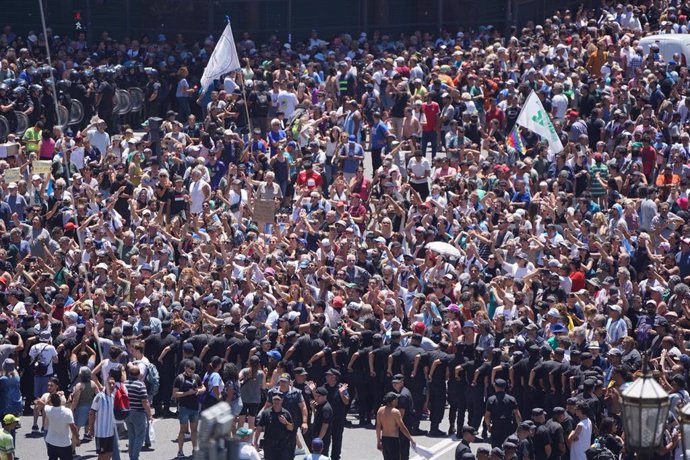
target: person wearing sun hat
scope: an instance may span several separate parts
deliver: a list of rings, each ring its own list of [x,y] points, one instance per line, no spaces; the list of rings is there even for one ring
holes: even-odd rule
[[[252,436],[255,430],[245,427],[240,427],[236,433],[236,437],[239,441],[239,459],[244,460],[261,460],[261,457],[256,448],[252,442]]]

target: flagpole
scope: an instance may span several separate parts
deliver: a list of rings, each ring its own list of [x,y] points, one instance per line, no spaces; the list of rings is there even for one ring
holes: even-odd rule
[[[241,80],[242,91],[244,100],[245,112],[247,119],[247,125],[249,130],[248,135],[248,139],[251,139],[252,133],[251,120],[249,116],[248,105],[248,100],[246,95],[245,86],[245,79],[242,67],[240,70]]]

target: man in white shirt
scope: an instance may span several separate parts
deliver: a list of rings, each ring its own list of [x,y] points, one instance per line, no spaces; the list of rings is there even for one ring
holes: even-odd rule
[[[104,120],[98,119],[93,123],[92,123],[81,132],[81,136],[87,138],[92,146],[97,148],[102,156],[106,156],[110,142],[110,136],[105,130],[107,126]]]
[[[47,422],[47,431],[45,438],[49,458],[72,458],[72,447],[73,439],[76,446],[80,445],[78,428],[74,422],[73,412],[69,408],[62,406],[61,396],[57,393],[53,393],[48,397],[50,398],[48,402],[38,399],[35,403],[44,411]]]

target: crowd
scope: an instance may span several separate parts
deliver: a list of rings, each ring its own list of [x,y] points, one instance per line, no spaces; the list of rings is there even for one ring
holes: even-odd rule
[[[0,417],[0,459],[13,459],[18,417],[33,414],[32,432],[44,438],[49,459],[70,459],[82,442],[95,442],[99,460],[119,459],[118,437],[127,431],[130,460],[151,447],[150,426],[154,416],[179,418],[179,457],[198,448],[199,411],[223,401],[235,417],[231,434],[241,440],[242,459],[286,460],[310,450],[309,459],[349,459],[342,433],[357,426],[346,419],[353,412],[360,427],[376,427],[376,442],[385,460],[408,460],[417,435],[457,438],[456,460],[536,460],[633,458],[624,447],[620,394],[646,367],[671,395],[671,412],[655,459],[682,459],[677,413],[690,399],[686,386],[690,360],[690,210],[690,81],[684,57],[643,49],[637,42],[649,33],[687,33],[690,1],[640,0],[622,4],[605,0],[595,9],[562,10],[542,23],[503,33],[492,26],[453,33],[320,37],[315,30],[305,42],[256,44],[247,33],[236,43],[244,66],[202,92],[197,83],[215,43],[210,38],[190,46],[183,37],[117,41],[104,32],[95,43],[48,34],[55,68],[45,67],[42,34],[16,35],[8,25],[0,36],[0,111],[13,129],[22,111],[31,128],[6,140],[20,142],[19,151],[0,160]],[[531,132],[515,127],[523,103],[535,91],[564,146],[558,151]],[[146,99],[141,113],[113,114],[115,88],[141,87]],[[53,86],[59,103],[83,102],[83,123],[57,127]],[[470,444],[483,439],[493,448],[472,451]],[[36,171],[40,160],[50,160],[50,171]],[[19,168],[19,179],[5,179],[11,168]]]

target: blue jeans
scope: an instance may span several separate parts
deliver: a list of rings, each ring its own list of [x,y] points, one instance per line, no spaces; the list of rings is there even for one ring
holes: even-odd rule
[[[129,444],[129,456],[130,460],[138,460],[140,452],[141,451],[148,432],[147,427],[147,417],[145,412],[131,411],[126,420]]]

